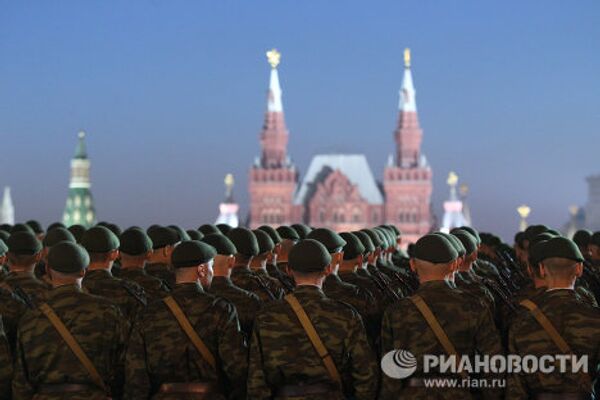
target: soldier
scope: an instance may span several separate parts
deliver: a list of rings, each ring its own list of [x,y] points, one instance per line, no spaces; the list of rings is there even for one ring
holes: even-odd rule
[[[262,305],[260,298],[255,294],[251,292],[234,285],[230,278],[231,274],[231,270],[235,262],[235,255],[237,251],[234,244],[225,236],[221,234],[209,234],[203,238],[203,242],[215,248],[217,254],[215,255],[213,269],[213,277],[209,287],[205,289],[214,296],[222,297],[231,302],[235,306],[242,330],[249,339],[252,331],[252,325],[256,315],[260,309]]]
[[[72,243],[76,242],[75,238],[70,231],[65,228],[57,227],[47,232],[42,241],[43,246],[42,255],[40,262],[36,264],[35,270],[35,274],[37,278],[42,280],[50,285],[49,278],[46,273],[45,268],[48,253],[51,247],[63,241],[67,241]]]
[[[135,282],[143,288],[148,298],[153,299],[165,297],[169,292],[167,285],[160,279],[150,275],[145,271],[145,266],[152,254],[153,244],[146,232],[139,228],[129,228],[120,236],[120,245],[119,249],[121,266],[120,278]]]
[[[589,261],[591,257],[589,245],[592,236],[592,232],[585,229],[576,231],[572,239],[575,242],[584,258],[584,259]]]
[[[52,247],[49,253],[47,269],[54,288],[50,291],[46,302],[38,308],[30,310],[22,317],[19,327],[15,372],[12,388],[14,399],[101,399],[121,396],[126,324],[121,314],[113,304],[99,297],[81,291],[81,281],[89,262],[89,256],[81,246],[66,241]]]
[[[10,272],[5,278],[2,283],[5,289],[13,293],[31,308],[35,307],[38,303],[43,302],[50,287],[44,282],[36,278],[34,274],[35,265],[42,259],[42,244],[33,233],[26,231],[21,231],[10,235],[8,242],[8,263]]]
[[[73,235],[77,243],[80,243],[82,238],[86,231],[87,229],[82,225],[76,224],[68,227],[69,232]]]
[[[600,332],[600,313],[598,309],[582,303],[577,297],[574,287],[576,278],[582,274],[584,258],[574,242],[563,237],[556,237],[539,244],[540,274],[546,282],[548,290],[534,299],[520,302],[523,308],[512,321],[509,332],[509,352],[522,355],[532,354],[543,355],[568,355],[587,356],[587,371],[576,373],[571,369],[573,363],[567,363],[567,371],[560,371],[557,362],[555,371],[532,374],[510,374],[507,385],[507,399],[550,398],[571,399],[580,398],[593,398],[592,390],[600,362],[600,343],[598,339]]]
[[[403,299],[389,307],[384,313],[381,332],[382,354],[401,349],[410,352],[418,360],[422,360],[425,354],[451,356],[447,353],[470,356],[476,353],[492,356],[502,353],[500,338],[493,323],[492,317],[487,309],[467,296],[463,292],[447,281],[447,277],[455,272],[458,253],[452,244],[443,236],[430,233],[417,241],[410,263],[411,267],[419,276],[420,286],[413,296]],[[422,362],[417,361],[416,370],[410,378],[405,380],[395,379],[384,373],[380,398],[385,399],[409,398],[414,399],[466,399],[473,398],[468,388],[433,387],[425,388],[425,378],[432,378],[424,374]],[[483,398],[500,398],[502,393],[491,389],[482,391]],[[436,324],[441,326],[447,341],[433,328]],[[434,378],[457,378],[459,375],[443,375],[439,373]]]
[[[258,229],[253,231],[259,246],[259,254],[252,259],[250,266],[251,270],[262,280],[277,299],[283,298],[285,291],[283,286],[278,279],[269,275],[266,267],[268,262],[272,257],[275,245],[269,234],[261,230]]]
[[[344,397],[358,399],[375,399],[378,374],[378,366],[370,347],[360,316],[352,307],[325,296],[321,288],[326,275],[326,268],[332,261],[328,251],[321,243],[311,239],[307,239],[295,245],[289,256],[289,265],[297,285],[292,295],[287,295],[284,301],[272,302],[256,317],[250,351],[248,382],[248,399],[290,398],[299,399],[340,399]]]
[[[244,228],[234,228],[229,232],[227,236],[233,243],[238,251],[235,257],[235,262],[231,274],[231,280],[237,286],[254,293],[260,297],[262,302],[268,302],[277,299],[276,295],[272,292],[264,281],[250,270],[250,264],[253,258],[258,255],[259,251],[258,241],[251,230]]]
[[[287,277],[288,285],[287,283],[288,290],[293,290],[295,283],[288,267],[288,260],[289,254],[294,245],[301,239],[295,230],[288,226],[281,226],[276,229],[276,232],[281,236],[281,244],[279,247],[277,254],[277,269],[283,273]]]
[[[11,351],[8,340],[3,328],[2,319],[0,317],[0,400],[11,400],[11,382],[13,374],[13,362],[11,358]]]
[[[172,288],[175,282],[175,278],[173,269],[170,264],[171,255],[175,247],[180,242],[179,235],[172,228],[157,226],[152,229],[149,228],[147,232],[153,244],[153,252],[145,267],[148,274],[157,277],[167,284],[168,288]]]
[[[243,398],[247,370],[246,351],[237,316],[233,305],[227,301],[204,292],[201,285],[210,286],[215,249],[207,244],[199,241],[186,241],[177,246],[172,254],[172,262],[176,275],[176,285],[169,297],[152,302],[143,314],[133,333],[126,357],[126,399],[146,399],[151,397],[157,399],[222,399],[228,394],[233,398]],[[223,389],[233,392],[226,394]]]
[[[5,269],[5,265],[7,260],[7,254],[8,248],[6,245],[5,240],[7,240],[9,236],[8,234],[6,237],[0,235],[0,282],[3,282],[2,281],[8,273]],[[5,231],[0,231],[0,233],[4,232]]]
[[[220,223],[215,225],[218,230],[224,235],[227,235],[233,228],[229,225],[224,223]]]
[[[394,273],[388,266],[379,262],[379,258],[382,254],[384,249],[387,245],[387,241],[383,240],[382,236],[372,229],[364,229],[361,231],[368,235],[374,246],[375,250],[368,256],[367,265],[367,271],[385,286],[387,291],[391,292],[393,297],[397,299],[404,297],[404,292],[401,283],[395,278]]]
[[[313,230],[308,226],[303,224],[297,223],[293,224],[289,227],[291,228],[296,231],[296,232],[301,240],[307,238],[310,233]]]
[[[283,241],[282,237],[279,234],[272,226],[264,225],[257,229],[264,231],[269,235],[275,246],[274,250],[270,254],[267,260],[266,268],[269,275],[279,280],[279,281],[287,293],[293,291],[294,283],[291,277],[283,270],[279,269],[278,265],[279,259],[279,254],[282,253]],[[288,252],[284,254],[287,257]]]
[[[198,228],[198,229],[203,235],[216,234],[222,234],[221,230],[216,226],[212,224],[203,224],[203,225]]]
[[[201,241],[204,236],[200,231],[192,229],[190,229],[186,231],[187,235],[189,236],[191,240],[197,240]]]
[[[147,301],[144,291],[137,283],[114,277],[111,272],[112,267],[119,254],[119,240],[113,232],[102,226],[97,226],[88,230],[82,239],[82,246],[88,251],[90,258],[90,263],[82,283],[83,287],[91,293],[105,298],[115,303],[128,321],[133,322],[134,319],[145,306]]]

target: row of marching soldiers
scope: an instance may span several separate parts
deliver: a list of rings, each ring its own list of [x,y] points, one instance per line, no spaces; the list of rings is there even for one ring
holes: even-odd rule
[[[391,224],[344,234],[299,224],[277,227],[263,226],[255,230],[209,225],[186,231],[176,226],[132,227],[122,232],[116,224],[102,223],[90,229],[52,224],[45,233],[36,221],[0,228],[0,399],[183,399],[241,398],[464,399],[470,398],[545,399],[591,399],[600,360],[600,233],[578,232],[573,241],[540,224],[517,234],[513,248],[503,244],[499,238],[467,227],[426,235],[408,247],[408,254],[400,249],[401,233]],[[420,360],[424,355],[491,356],[509,353],[522,355],[571,354],[589,357],[586,373],[509,374],[477,375],[470,378],[507,379],[506,385],[490,388],[428,388],[426,379],[465,378],[465,371],[425,373]],[[378,359],[395,350],[407,350],[418,360],[413,374],[403,380],[380,368]]]

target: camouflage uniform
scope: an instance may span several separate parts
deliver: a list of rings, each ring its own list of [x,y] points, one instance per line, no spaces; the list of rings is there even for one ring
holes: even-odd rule
[[[287,293],[293,291],[295,284],[294,279],[285,272],[285,268],[287,267],[287,262],[281,262],[276,265],[272,264],[267,264],[267,271],[269,275],[279,280]]]
[[[150,275],[160,279],[165,282],[168,288],[171,289],[175,286],[175,274],[172,267],[170,265],[162,263],[148,263],[145,267],[146,272]]]
[[[26,311],[28,307],[20,298],[10,291],[0,287],[0,316],[4,326],[4,330],[14,355],[18,322],[21,317]]]
[[[88,270],[83,280],[82,285],[86,290],[93,294],[104,297],[115,303],[119,308],[128,321],[132,322],[145,306],[147,301],[146,296],[142,288],[136,283],[117,278],[112,275],[110,271],[101,269],[103,270]]]
[[[4,331],[1,316],[0,319],[0,400],[11,400],[11,383],[13,372],[13,365],[11,355],[10,346]]]
[[[126,399],[147,399],[152,394],[157,392],[163,383],[196,383],[221,381],[223,387],[233,391],[233,397],[239,398],[243,397],[247,367],[246,349],[235,310],[232,304],[223,299],[205,293],[201,286],[195,283],[176,284],[171,294],[203,341],[214,356],[220,371],[216,373],[197,351],[171,312],[161,300],[152,302],[147,308],[133,332],[126,359]],[[167,399],[180,399],[186,397],[170,395],[165,393],[156,398]]]
[[[142,268],[122,268],[119,277],[126,280],[134,282],[142,287],[148,298],[153,299],[163,298],[170,292],[165,282],[160,279],[150,275]]]
[[[490,356],[502,353],[500,339],[490,314],[482,305],[474,302],[461,291],[446,281],[432,281],[421,284],[416,294],[420,295],[432,311],[460,356],[472,356],[476,352]],[[409,351],[416,357],[418,363],[416,372],[410,378],[428,378],[423,372],[421,362],[424,354],[447,355],[426,321],[411,300],[407,298],[401,300],[387,309],[384,314],[381,334],[382,354],[401,349]],[[473,398],[468,389],[458,388],[426,388],[421,385],[410,385],[408,380],[393,379],[383,373],[380,399],[406,398],[411,399],[466,399]],[[501,393],[490,389],[482,391],[483,398],[501,398]],[[446,378],[454,378],[457,376],[450,375]],[[435,378],[442,377],[438,373]]]
[[[250,351],[248,382],[248,398],[253,399],[270,399],[277,395],[279,389],[287,385],[299,385],[332,384],[326,368],[310,342],[296,315],[287,302],[282,300],[267,305],[257,317],[255,322]],[[294,290],[294,294],[310,318],[322,341],[332,357],[342,378],[346,396],[356,399],[373,399],[376,394],[378,374],[379,369],[370,347],[359,314],[346,304],[327,298],[321,290],[313,286],[299,286]],[[295,397],[293,399],[332,399],[332,393],[327,394]]]
[[[47,318],[39,309],[28,310],[22,318],[19,325],[13,394],[14,400],[31,399],[37,390],[43,391],[45,385],[77,384],[86,385],[89,389],[83,392],[38,394],[35,399],[106,399],[106,394],[94,384],[87,372]],[[117,308],[102,298],[82,292],[76,285],[64,285],[49,292],[47,303],[55,312],[72,334],[104,380],[105,384],[111,388],[113,396],[118,398],[122,389],[122,384],[126,322]]]
[[[274,295],[277,299],[281,299],[285,294],[285,290],[283,284],[277,279],[269,275],[269,273],[264,269],[257,269],[252,271],[257,277],[263,281],[263,282],[269,289]]]
[[[567,343],[575,354],[579,356],[588,355],[588,370],[593,381],[597,377],[600,360],[600,343],[598,339],[600,332],[600,310],[585,304],[581,303],[574,291],[566,289],[557,289],[544,292],[533,300],[542,312],[550,321]],[[572,393],[583,392],[582,388],[577,384],[575,376],[569,373],[561,374],[558,370],[554,373],[520,374],[509,374],[507,385],[507,398],[518,400],[531,398],[541,393]],[[558,348],[528,310],[521,308],[510,325],[509,336],[509,353],[514,354],[550,355],[559,353]],[[590,387],[584,389],[590,391]]]
[[[40,304],[45,301],[47,294],[51,287],[46,283],[36,278],[32,273],[26,272],[10,272],[2,282],[3,286],[15,294],[31,306],[34,306]]]
[[[211,285],[208,291],[212,295],[224,298],[229,301],[235,306],[242,330],[249,338],[252,331],[252,326],[255,318],[262,305],[260,298],[256,294],[240,288],[234,285],[230,278],[222,276],[215,276],[212,280]]]
[[[238,266],[231,269],[231,279],[234,284],[239,287],[255,294],[264,302],[272,301],[278,299],[277,295],[272,292],[264,281],[248,268]]]

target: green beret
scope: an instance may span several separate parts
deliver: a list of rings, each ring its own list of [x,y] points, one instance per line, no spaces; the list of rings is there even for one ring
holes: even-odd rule
[[[268,233],[258,229],[252,231],[254,234],[257,240],[259,248],[259,254],[268,253],[274,251],[275,245]]]
[[[258,228],[258,229],[268,233],[275,245],[281,243],[282,239],[278,232],[271,226],[267,225],[263,225]]]
[[[549,229],[547,226],[543,225],[531,225],[526,228],[524,232],[528,240],[530,240],[537,235],[547,231]]]
[[[88,266],[90,262],[89,255],[85,248],[78,244],[64,241],[66,242],[59,242],[51,248],[48,254],[48,267],[52,270],[64,273],[76,273],[85,270]]]
[[[153,244],[148,234],[139,228],[128,228],[120,237],[120,245],[119,249],[122,253],[133,256],[144,255],[153,250]]]
[[[229,225],[224,223],[221,223],[216,225],[217,229],[224,235],[225,235],[230,231],[234,228],[233,227]]]
[[[153,248],[154,250],[174,245],[180,242],[180,237],[178,233],[174,230],[170,228],[166,227],[158,226],[148,231],[148,234],[153,244]]]
[[[451,231],[453,236],[459,239],[466,252],[465,255],[469,255],[477,250],[477,239],[471,234],[465,230],[460,229]]]
[[[438,234],[429,234],[420,238],[415,244],[413,257],[425,261],[436,264],[444,264],[449,263],[458,258],[458,252],[451,242],[445,237]]]
[[[204,236],[203,240],[201,241],[211,246],[216,250],[217,254],[222,255],[229,256],[237,254],[237,250],[235,246],[231,240],[224,235],[215,233]]]
[[[200,231],[192,229],[190,229],[186,231],[187,234],[191,240],[201,240],[204,236]]]
[[[473,236],[474,236],[477,242],[477,245],[481,244],[481,239],[478,231],[472,227],[468,226],[463,226],[459,228],[458,229],[466,231],[472,235]]]
[[[0,230],[0,239],[6,242],[10,236],[10,233],[6,231],[2,230]]]
[[[434,232],[433,234],[442,236],[450,242],[458,253],[459,258],[465,255],[466,255],[466,250],[459,239],[456,237],[452,235],[446,233],[440,232]]]
[[[6,244],[7,244],[10,253],[18,255],[33,255],[39,253],[42,249],[42,244],[37,238],[34,233],[25,231],[15,233],[11,234]]]
[[[77,224],[69,227],[68,229],[74,237],[78,244],[81,240],[87,229],[82,225]]]
[[[257,239],[253,232],[250,229],[238,227],[231,230],[226,236],[233,242],[237,249],[238,253],[248,257],[252,257],[259,254],[259,247]]]
[[[176,225],[169,225],[168,228],[170,228],[176,232],[178,234],[179,238],[179,242],[190,240],[191,240],[190,236],[187,233],[187,232],[180,227]]]
[[[364,229],[360,231],[367,233],[366,234],[368,235],[372,242],[375,249],[380,248],[382,248],[383,244],[381,237],[373,230],[371,229]]]
[[[330,229],[324,228],[317,228],[309,233],[307,239],[311,239],[316,240],[323,244],[327,249],[330,253],[339,252],[346,245],[346,241],[337,233]]]
[[[8,247],[2,239],[0,239],[0,257],[4,256],[7,252],[8,251]]]
[[[530,265],[534,268],[540,263],[543,257],[544,244],[545,244],[547,240],[540,240],[529,245],[528,254],[528,261]],[[537,235],[540,236],[542,235]]]
[[[221,232],[215,225],[211,224],[204,224],[198,228],[199,231],[205,235],[207,235],[215,233],[221,233]]]
[[[589,244],[592,245],[599,246],[600,248],[600,231],[596,231],[598,232],[594,232],[591,237],[590,240]]]
[[[296,224],[292,224],[290,227],[295,230],[300,238],[301,239],[306,239],[312,230],[309,226],[303,224],[297,223]]]
[[[556,230],[554,229],[549,229],[545,232],[548,233],[554,236],[562,236],[562,234]]]
[[[392,224],[388,224],[387,227],[393,231],[396,237],[396,238],[402,235],[400,230],[394,225]]]
[[[176,246],[171,257],[171,261],[174,268],[183,268],[197,266],[208,262],[213,259],[217,253],[213,247],[201,241],[189,240],[190,241],[185,241]]]
[[[48,226],[46,230],[47,232],[57,227],[59,227],[66,228],[66,227],[63,223],[59,222],[54,222],[49,225]]]
[[[361,241],[361,242],[365,249],[365,252],[362,254],[366,254],[371,253],[375,251],[375,247],[370,237],[366,232],[362,231],[356,231],[352,233]]]
[[[291,240],[295,242],[300,240],[300,237],[296,231],[292,228],[284,225],[285,226],[279,226],[276,230],[279,235],[283,239]]]
[[[42,242],[44,246],[48,248],[53,246],[60,242],[65,241],[75,243],[76,239],[75,238],[70,231],[64,228],[58,227],[47,232]]]
[[[11,229],[12,229],[12,225],[5,223],[1,224],[0,225],[0,230],[5,231],[9,233],[10,233]]]
[[[591,239],[592,233],[588,230],[578,230],[574,235],[572,240],[580,247],[587,247]]]
[[[20,232],[26,232],[30,233],[35,234],[34,230],[28,225],[19,223],[13,226],[10,233],[13,234]]]
[[[107,253],[118,249],[120,244],[117,236],[109,229],[103,226],[96,226],[86,231],[82,238],[81,243],[84,248],[90,253]]]
[[[288,259],[289,266],[292,270],[300,272],[322,272],[331,262],[331,256],[326,247],[317,240],[309,239],[305,239],[293,246],[290,252]]]
[[[387,249],[396,245],[396,239],[391,232],[390,232],[385,228],[381,227],[377,227],[373,229],[376,233],[380,235],[381,238],[384,243],[385,249]]]
[[[534,245],[539,242],[546,241],[553,238],[555,236],[547,232],[545,232],[532,237],[529,241],[529,245],[530,247]]]
[[[44,231],[39,221],[35,220],[30,220],[25,223],[25,224],[32,228],[35,234],[39,234],[44,233]]]
[[[340,237],[347,243],[343,248],[343,256],[344,260],[352,260],[365,253],[365,247],[362,243],[360,239],[352,233],[348,232],[340,233]]]
[[[540,255],[540,261],[550,258],[560,258],[572,260],[577,262],[581,262],[585,261],[576,243],[569,239],[562,237],[555,237],[543,243],[543,248]]]
[[[104,225],[97,224],[100,226],[103,226],[110,230],[112,233],[118,237],[122,234],[122,230],[121,229],[118,225],[111,223],[104,223]]]

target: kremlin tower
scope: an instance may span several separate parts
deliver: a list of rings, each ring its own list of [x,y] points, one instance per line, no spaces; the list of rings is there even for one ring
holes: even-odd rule
[[[3,196],[2,200],[0,204],[0,224],[7,224],[14,225],[15,221],[15,211],[11,195],[10,187],[6,186],[4,189]]]
[[[63,217],[63,223],[67,226],[78,224],[88,227],[93,226],[96,222],[96,215],[92,195],[90,189],[91,185],[90,180],[90,162],[87,156],[85,141],[85,132],[79,132],[78,137],[78,144],[76,148],[75,154],[71,162],[71,172],[69,188],[69,192]]]
[[[422,131],[419,124],[415,97],[416,93],[413,83],[411,68],[411,57],[409,49],[405,49],[404,56],[405,65],[403,81],[400,92],[398,125],[394,133],[394,137],[396,144],[396,152],[395,157],[391,157],[384,172],[385,212],[385,223],[396,225],[402,232],[405,242],[414,242],[421,236],[429,232],[432,225],[432,216],[430,200],[432,189],[432,171],[421,151]]]
[[[266,53],[271,69],[266,112],[263,128],[260,136],[261,156],[257,158],[249,173],[250,219],[249,224],[252,229],[264,224],[282,225],[296,222],[293,218],[293,208],[292,201],[298,178],[296,170],[287,155],[288,132],[285,123],[282,102],[282,95],[277,68],[280,62],[280,53],[274,49]]]
[[[450,188],[450,195],[448,200],[444,202],[443,206],[444,208],[444,213],[441,230],[442,232],[449,233],[454,228],[465,226],[470,226],[470,216],[468,219],[465,214],[465,210],[463,200],[464,196],[461,195],[462,199],[458,197],[457,190],[458,177],[454,172],[450,172],[447,181]]]
[[[220,213],[215,223],[218,224],[226,224],[234,228],[238,227],[239,223],[238,213],[239,205],[234,201],[233,197],[233,193],[234,179],[232,174],[227,174],[224,181],[226,189],[224,202],[219,205],[219,209]]]

